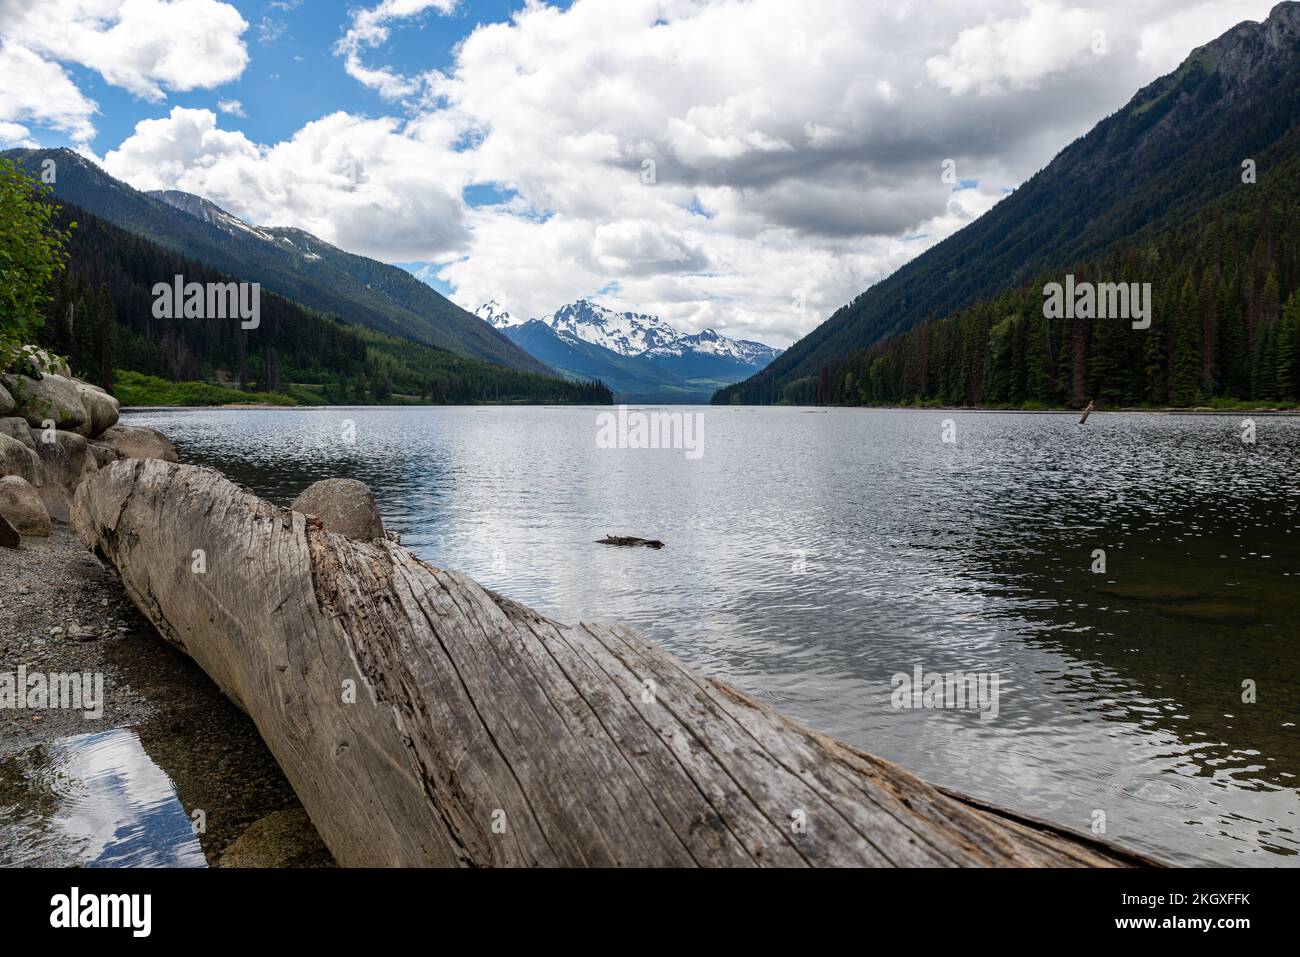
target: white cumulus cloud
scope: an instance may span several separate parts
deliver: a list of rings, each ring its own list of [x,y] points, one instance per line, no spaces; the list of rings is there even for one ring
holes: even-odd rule
[[[75,63],[97,71],[109,83],[152,101],[162,101],[166,90],[182,91],[211,88],[239,77],[249,58],[241,36],[248,26],[234,6],[217,0],[42,0],[38,3],[7,3],[0,25],[0,35],[50,60]]]

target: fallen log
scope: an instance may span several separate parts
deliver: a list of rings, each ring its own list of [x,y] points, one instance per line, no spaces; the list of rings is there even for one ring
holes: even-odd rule
[[[117,569],[129,595],[165,639],[190,655],[253,720],[336,859],[343,865],[515,866],[987,865],[1122,866],[1152,862],[1080,835],[942,793],[893,764],[809,730],[721,681],[699,677],[651,643],[619,626],[561,625],[386,541],[359,542],[325,531],[302,514],[276,508],[210,470],[146,459],[114,463],[80,485],[73,508],[81,540]]]
[[[598,544],[621,547],[645,547],[658,550],[665,547],[662,541],[630,536],[612,536],[607,534],[603,539],[597,540]]]

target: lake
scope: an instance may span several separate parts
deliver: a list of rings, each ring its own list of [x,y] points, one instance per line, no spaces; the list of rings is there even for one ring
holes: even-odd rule
[[[561,621],[619,621],[638,629],[702,673],[723,678],[818,729],[893,760],[931,781],[1183,864],[1288,865],[1299,863],[1300,550],[1295,529],[1300,493],[1300,417],[1256,415],[1254,442],[1243,442],[1245,415],[1096,414],[1081,428],[1076,414],[718,407],[661,410],[699,416],[699,449],[605,448],[594,408],[479,407],[149,411],[124,418],[161,429],[175,440],[183,461],[211,465],[280,505],[322,477],[354,477],[372,486],[387,524],[423,559],[464,573]],[[977,673],[997,688],[996,708],[895,706],[925,703],[893,692],[919,668],[924,674]],[[606,533],[661,539],[663,550],[599,546]]]

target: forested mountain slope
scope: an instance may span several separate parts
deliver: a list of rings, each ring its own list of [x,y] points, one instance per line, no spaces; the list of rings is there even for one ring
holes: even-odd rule
[[[69,150],[18,150],[1,152],[38,179],[47,161],[52,162],[54,198],[88,211],[117,226],[218,271],[246,281],[261,283],[264,289],[364,327],[454,353],[520,369],[546,373],[546,367],[498,333],[402,269],[343,251],[301,230],[250,226],[202,199],[174,191],[158,195],[141,192],[112,177],[90,161]]]
[[[1279,3],[1265,23],[1244,22],[1190,55],[1178,69],[1144,88],[1125,106],[1061,152],[1049,165],[979,219],[868,289],[755,376],[718,392],[714,401],[749,403],[797,401],[815,391],[817,375],[831,362],[931,318],[942,318],[984,299],[1115,248],[1150,242],[1242,186],[1243,161],[1253,160],[1262,183],[1295,155],[1297,125],[1300,121],[1300,3]]]

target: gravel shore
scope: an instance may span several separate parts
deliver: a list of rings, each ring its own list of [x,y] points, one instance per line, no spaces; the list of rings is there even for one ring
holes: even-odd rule
[[[165,773],[186,816],[202,820],[197,837],[207,864],[218,865],[238,840],[225,865],[329,866],[332,860],[253,725],[190,660],[166,644],[132,605],[116,576],[83,547],[69,527],[57,524],[50,538],[25,538],[19,550],[0,548],[0,675],[36,674],[101,674],[104,712],[98,719],[72,708],[0,708],[0,865],[62,866],[94,863],[104,841],[122,843],[111,828],[150,828],[149,809],[141,809],[139,821],[98,823],[111,809],[97,796],[95,781],[67,781],[69,771],[58,766],[85,741],[100,742],[106,732],[127,728],[152,763]],[[162,855],[166,844],[190,837],[144,833],[137,843]],[[136,768],[108,768],[105,779],[131,773]],[[132,863],[158,863],[148,853],[128,859]]]

